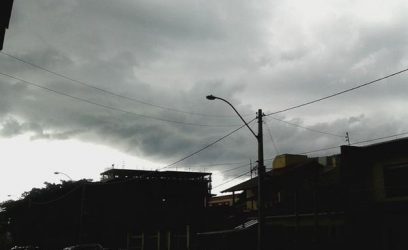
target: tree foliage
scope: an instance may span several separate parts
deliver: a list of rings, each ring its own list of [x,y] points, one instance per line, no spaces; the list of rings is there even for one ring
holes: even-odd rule
[[[20,199],[14,200],[8,200],[0,203],[0,249],[7,249],[12,245],[35,245],[37,231],[44,225],[40,225],[46,217],[48,207],[41,204],[53,204],[54,201],[61,199],[80,189],[80,187],[89,181],[85,180],[73,181],[62,181],[62,183],[53,183],[45,182],[43,188],[34,188],[22,194]],[[42,221],[38,221],[40,217]]]

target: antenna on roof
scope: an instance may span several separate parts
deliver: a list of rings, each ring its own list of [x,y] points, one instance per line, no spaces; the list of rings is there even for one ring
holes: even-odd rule
[[[250,164],[249,162],[250,166],[250,172],[251,180],[253,178],[253,174],[254,170],[252,166],[252,161],[250,158]]]
[[[349,134],[347,131],[346,134],[345,139],[349,146],[350,146],[350,139]]]

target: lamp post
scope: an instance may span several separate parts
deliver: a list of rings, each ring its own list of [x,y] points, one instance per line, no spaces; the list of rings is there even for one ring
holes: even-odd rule
[[[258,123],[258,135],[250,128],[248,124],[231,103],[226,100],[222,98],[211,95],[205,96],[209,100],[214,100],[218,99],[228,104],[236,113],[248,128],[257,140],[258,144],[258,195],[257,199],[258,217],[258,250],[264,250],[264,198],[263,189],[265,169],[264,163],[263,146],[263,131],[262,124],[263,126],[262,118],[263,116],[262,109],[258,109],[257,117]]]
[[[83,184],[82,182],[82,187],[81,198],[79,216],[79,220],[78,231],[77,240],[78,244],[82,243],[83,227],[83,221],[85,206],[85,202],[86,186],[86,182],[84,182]],[[61,174],[65,176],[71,180],[69,181],[73,181],[73,179],[67,174],[63,172],[59,172],[57,171],[53,173],[56,175],[57,175]]]
[[[71,180],[69,181],[73,181],[73,179],[68,175],[62,172],[59,172],[57,171],[53,173],[56,175],[61,174],[65,176]]]

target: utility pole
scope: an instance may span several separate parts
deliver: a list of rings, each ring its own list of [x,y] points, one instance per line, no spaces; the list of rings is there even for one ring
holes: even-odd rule
[[[262,118],[263,116],[262,109],[259,109],[257,114],[258,124],[258,133],[257,137],[258,147],[258,200],[257,198],[258,204],[257,203],[258,209],[258,250],[263,250],[264,248],[264,193],[263,195],[264,187],[264,180],[265,168],[264,164],[263,145],[263,126],[262,128],[263,123]]]
[[[264,195],[263,193],[265,168],[264,164],[263,143],[263,127],[262,129],[263,123],[262,118],[264,115],[262,109],[258,109],[257,117],[258,121],[258,135],[254,132],[245,120],[231,103],[224,99],[213,95],[209,95],[205,97],[209,100],[215,100],[217,99],[223,101],[229,105],[236,113],[239,117],[244,123],[257,140],[258,146],[258,189],[257,207],[258,211],[258,245],[257,250],[264,250]]]

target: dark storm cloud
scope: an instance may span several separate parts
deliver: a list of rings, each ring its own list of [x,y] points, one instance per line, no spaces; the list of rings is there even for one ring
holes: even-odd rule
[[[73,82],[35,68],[0,54],[0,71],[52,89],[96,103],[135,113],[131,114],[104,108],[36,88],[0,75],[0,107],[1,135],[5,137],[31,133],[33,139],[63,139],[72,138],[104,144],[128,153],[161,162],[170,163],[205,146],[236,128],[241,122],[224,102],[204,100],[206,95],[213,94],[229,99],[248,120],[254,118],[257,107],[262,107],[266,113],[324,96],[401,69],[407,61],[406,11],[400,10],[390,21],[382,23],[365,22],[340,10],[336,18],[329,18],[314,26],[300,23],[275,7],[286,3],[279,1],[239,1],[181,1],[173,2],[151,1],[63,1],[42,0],[36,1],[16,2],[4,50],[27,61],[83,82]],[[393,112],[383,113],[393,107],[404,105],[407,91],[406,76],[389,79],[386,84],[381,84],[322,103],[277,116],[281,119],[318,130],[337,134],[341,137],[315,133],[273,120],[267,120],[275,147],[265,126],[265,155],[272,158],[278,153],[298,153],[345,143],[343,136],[347,130],[353,138],[364,139],[402,131],[406,124],[402,119],[407,114],[394,108]],[[244,127],[239,132],[186,161],[183,166],[217,162],[238,162],[256,158],[256,140]],[[133,101],[119,98],[86,86],[83,83],[137,99]],[[163,122],[140,116],[136,114],[181,122],[215,126],[194,126]],[[160,108],[140,103],[145,102],[166,107]],[[190,112],[198,113],[225,117],[201,116]],[[189,112],[175,112],[170,108]]]
[[[374,22],[367,22],[340,10],[336,13],[336,17],[325,19],[318,26],[308,25],[295,25],[293,36],[303,39],[296,43],[291,42],[289,47],[283,43],[284,49],[278,49],[264,56],[263,65],[254,79],[261,84],[260,89],[269,89],[270,96],[258,95],[261,99],[258,103],[269,103],[269,106],[285,106],[288,102],[293,103],[305,101],[316,98],[365,82],[378,78],[406,67],[407,57],[407,33],[403,28],[407,20],[406,16],[407,6],[401,6],[401,10],[394,12],[390,20]],[[368,88],[353,97],[353,102],[368,103],[367,98],[383,96],[382,90],[378,91],[374,88]],[[388,86],[390,97],[408,89],[403,82],[405,78],[396,77],[388,82],[396,83],[394,88]],[[255,88],[249,90],[255,94],[259,94]],[[283,19],[291,24],[294,20]],[[339,103],[334,100],[329,105],[335,104]],[[279,36],[280,28],[275,33]],[[281,37],[287,41],[291,38]],[[336,110],[340,107],[333,106]],[[274,100],[273,104],[270,100]]]
[[[11,137],[16,136],[27,133],[32,134],[31,138],[32,140],[39,139],[54,139],[61,140],[70,138],[79,134],[79,131],[66,131],[62,132],[52,131],[54,132],[48,131],[44,131],[43,127],[39,124],[31,122],[21,122],[16,119],[12,117],[6,117],[3,121],[0,127],[0,135],[4,137]]]

